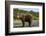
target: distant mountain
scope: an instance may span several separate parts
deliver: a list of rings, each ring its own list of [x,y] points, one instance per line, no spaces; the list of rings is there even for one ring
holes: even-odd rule
[[[32,15],[32,19],[35,20],[39,19],[39,12],[35,12],[31,10],[31,11],[22,10],[18,9],[14,9],[14,17],[16,13],[23,13],[21,14],[25,13],[23,14],[28,14]]]

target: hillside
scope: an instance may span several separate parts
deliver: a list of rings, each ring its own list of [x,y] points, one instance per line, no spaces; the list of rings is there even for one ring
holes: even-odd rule
[[[15,8],[17,9],[13,9],[14,13],[14,19],[17,12],[18,13],[27,14],[32,15],[32,20],[38,20],[39,18],[39,12],[35,12],[31,10],[31,11],[22,10]]]

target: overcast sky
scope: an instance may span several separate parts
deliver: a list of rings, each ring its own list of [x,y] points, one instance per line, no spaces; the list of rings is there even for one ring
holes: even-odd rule
[[[31,10],[35,12],[39,12],[39,6],[32,6],[20,5],[14,5],[16,6],[12,6],[14,7],[22,10],[31,11]]]

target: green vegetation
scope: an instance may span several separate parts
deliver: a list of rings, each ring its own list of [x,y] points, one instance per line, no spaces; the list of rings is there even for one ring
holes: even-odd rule
[[[13,9],[14,12],[14,19],[18,17],[15,17],[16,15],[16,13],[21,13],[19,14],[23,13],[21,14],[27,14],[32,15],[32,20],[38,20],[39,18],[39,12],[30,11],[22,10],[15,8],[17,9]]]

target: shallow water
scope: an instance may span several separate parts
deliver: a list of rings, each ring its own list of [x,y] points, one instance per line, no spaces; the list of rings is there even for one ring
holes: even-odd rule
[[[22,27],[23,25],[21,20],[17,21],[19,20],[13,22],[13,24],[14,26],[12,27],[20,27],[18,26]],[[39,20],[32,20],[32,22],[30,26],[31,27],[39,27]],[[29,23],[27,22],[26,21],[24,26],[26,27],[29,27]]]

